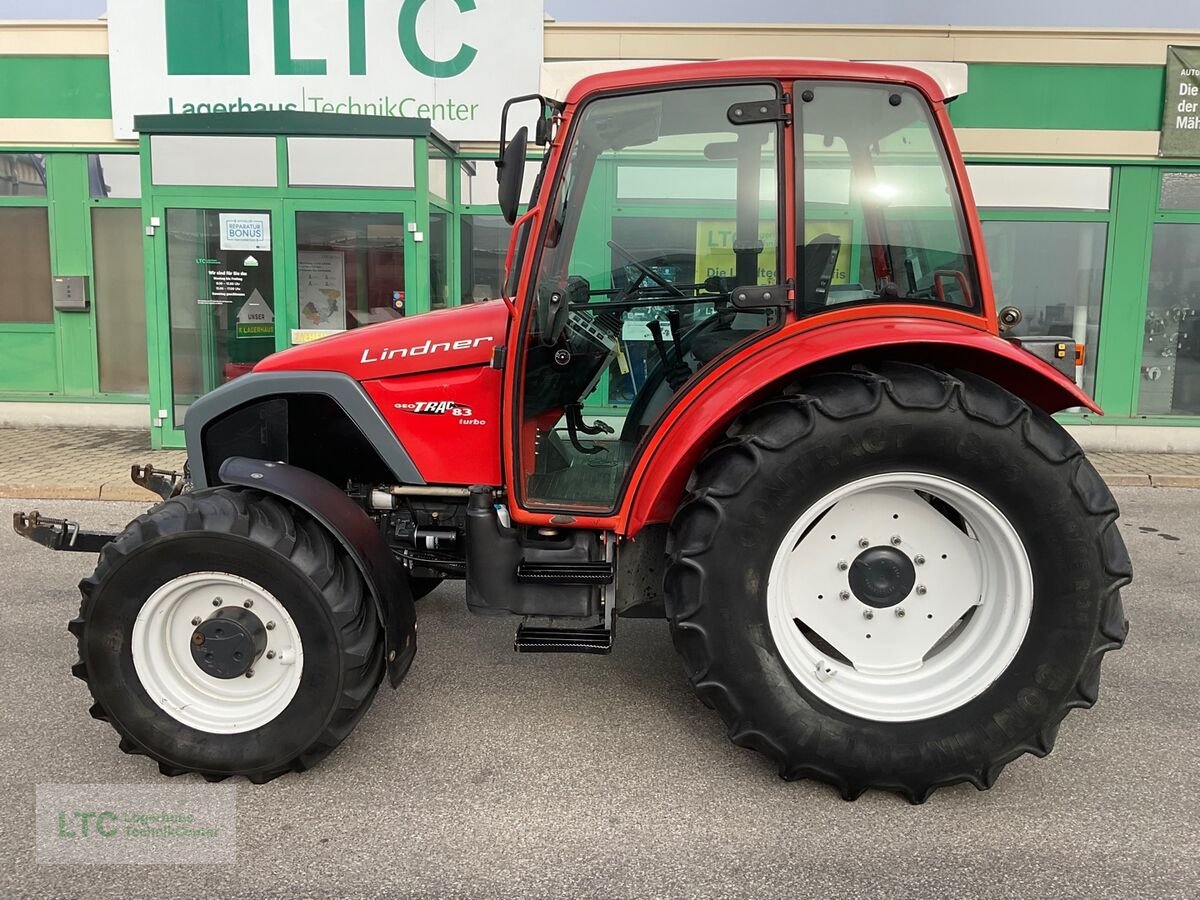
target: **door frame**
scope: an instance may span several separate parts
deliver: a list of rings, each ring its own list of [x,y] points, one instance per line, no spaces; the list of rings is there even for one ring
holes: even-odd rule
[[[153,289],[147,291],[149,302],[147,313],[148,336],[150,343],[150,360],[151,442],[154,449],[166,447],[182,448],[185,442],[182,421],[176,421],[172,362],[173,356],[167,252],[167,209],[208,210],[223,212],[268,212],[271,216],[272,245],[271,249],[273,292],[272,302],[275,315],[275,348],[281,349],[290,333],[279,313],[279,299],[286,296],[283,255],[276,249],[288,238],[284,229],[283,203],[278,199],[253,197],[244,199],[200,193],[191,194],[173,194],[155,198],[150,207],[151,224],[147,238],[152,253]],[[153,225],[155,218],[161,224]]]

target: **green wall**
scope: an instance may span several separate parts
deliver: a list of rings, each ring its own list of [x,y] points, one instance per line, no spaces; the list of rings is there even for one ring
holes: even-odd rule
[[[108,57],[0,56],[0,118],[111,118],[111,96]]]
[[[951,117],[957,127],[1126,130],[1157,130],[1160,122],[1164,79],[1163,66],[1052,65],[972,63],[969,67],[969,91],[951,104]],[[111,114],[111,95],[107,57],[88,57],[0,56],[0,118],[108,118]]]
[[[968,92],[950,103],[951,118],[956,128],[1051,129],[1078,130],[1158,130],[1161,123],[1164,85],[1164,66],[1151,66],[971,64],[969,69]]]

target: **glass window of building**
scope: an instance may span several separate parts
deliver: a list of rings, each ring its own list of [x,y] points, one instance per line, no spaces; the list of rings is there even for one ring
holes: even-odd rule
[[[0,323],[51,323],[53,319],[48,211],[46,207],[0,207]]]
[[[0,197],[47,197],[46,167],[44,155],[35,153],[0,153]]]
[[[460,219],[460,282],[462,290],[462,304],[501,297],[505,273],[505,261],[512,228],[499,215],[462,215]]]
[[[498,205],[498,191],[497,170],[493,160],[489,159],[464,160],[460,166],[460,202],[465,205]],[[533,193],[542,164],[542,158],[528,160],[525,164],[522,187],[522,205],[527,205]]]
[[[1141,415],[1200,415],[1200,223],[1161,223],[1154,226],[1137,412]]]
[[[1200,171],[1164,172],[1161,179],[1160,208],[1166,210],[1200,210]]]
[[[143,270],[141,212],[138,207],[96,207],[91,210],[95,309],[98,351],[99,383],[101,392],[145,394],[148,390],[146,331],[146,306]]]
[[[435,145],[431,142],[428,146],[428,162],[427,166],[428,178],[428,189],[431,197],[446,201],[449,197],[449,165],[446,155]]]
[[[141,172],[140,159],[137,154],[92,154],[88,156],[89,190],[90,197],[94,199],[135,199],[141,197]]]
[[[1008,333],[1014,336],[1062,336],[1085,346],[1083,366],[1077,367],[1076,380],[1089,395],[1094,395],[1107,235],[1107,222],[1001,221],[984,221],[983,228],[992,276],[997,308],[1012,305],[1023,311],[1023,321]]]
[[[433,210],[430,216],[429,233],[427,237],[430,266],[430,309],[438,309],[452,304],[448,292],[448,240],[449,214]]]
[[[344,330],[401,317],[406,311],[404,241],[405,237],[404,215],[397,213],[329,212],[301,211],[296,216],[297,279],[300,329]]]

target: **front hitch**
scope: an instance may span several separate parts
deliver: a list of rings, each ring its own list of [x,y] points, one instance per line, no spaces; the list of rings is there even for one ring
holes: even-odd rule
[[[70,520],[42,517],[36,510],[29,513],[19,512],[13,514],[13,530],[19,535],[55,551],[99,553],[103,547],[117,537],[117,533],[99,532],[82,529],[78,523]]]
[[[17,534],[55,551],[98,553],[104,546],[117,537],[117,533],[101,532],[82,529],[78,523],[73,520],[44,517],[36,510],[29,513],[18,512],[13,515],[13,528]],[[131,467],[131,481],[166,500],[179,495],[188,486],[188,474],[186,468],[182,473],[168,470],[159,470],[148,464],[136,464]]]
[[[179,495],[184,489],[187,478],[186,466],[183,473],[170,470],[160,470],[149,464],[134,464],[131,468],[131,480],[136,484],[157,495],[162,499],[167,500]]]

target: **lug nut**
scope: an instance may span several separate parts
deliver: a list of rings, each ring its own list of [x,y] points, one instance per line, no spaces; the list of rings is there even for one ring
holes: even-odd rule
[[[846,571],[848,568],[848,563],[844,560],[839,560],[837,564],[837,569],[840,571]]]
[[[906,614],[906,613],[903,607],[897,607],[895,610],[895,616],[899,618],[903,618]]]
[[[901,537],[898,535],[893,535],[890,539],[890,543],[895,546],[895,545],[899,545],[902,541]]]
[[[267,622],[265,626],[267,630],[273,630],[276,626],[274,620]]]
[[[266,656],[267,659],[274,659],[277,653],[273,650],[269,650],[271,651],[267,651]]]
[[[254,676],[254,671],[255,670],[251,669],[246,671],[245,676],[246,678],[250,678]]]
[[[839,599],[843,601],[849,600],[851,596],[850,592],[846,590],[842,590],[839,594]]]
[[[859,547],[864,549],[870,546],[870,541],[865,537],[859,538],[858,545]]]
[[[869,609],[864,609],[862,614],[864,618],[869,620],[874,618],[874,614],[873,610]]]
[[[922,555],[917,555],[914,559],[914,563],[919,566],[925,564],[925,557]]]
[[[915,588],[915,593],[920,596],[926,594],[927,590],[924,585],[917,585]]]
[[[245,608],[251,608],[253,605],[253,601],[249,599],[246,599],[243,604]]]
[[[199,626],[202,622],[201,617],[197,616],[190,621],[193,626]]]
[[[221,598],[213,598],[212,605],[215,607],[219,607],[221,604]]]

